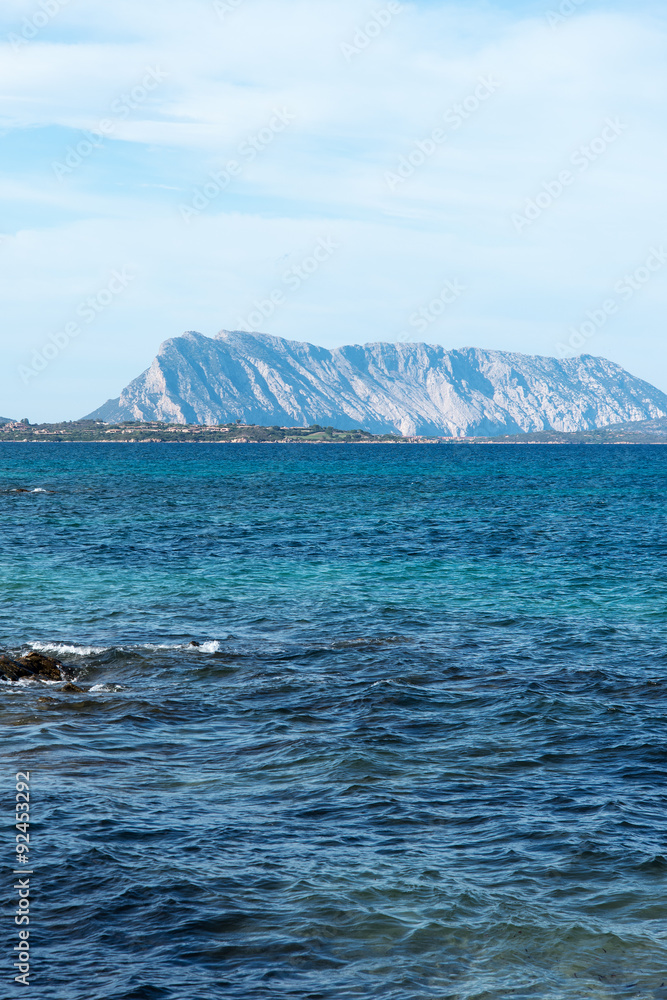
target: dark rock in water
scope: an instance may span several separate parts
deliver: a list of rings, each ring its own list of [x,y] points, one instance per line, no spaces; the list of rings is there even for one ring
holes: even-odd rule
[[[200,642],[194,640],[190,642],[189,646],[198,648],[202,646]]]
[[[12,660],[4,655],[0,657],[0,678],[5,680],[14,681],[27,677],[33,676],[34,672],[19,661]]]
[[[5,655],[0,655],[0,679],[15,681],[26,678],[60,681],[67,679],[73,675],[74,671],[56,660],[34,651],[14,661]]]
[[[45,679],[56,680],[62,680],[64,672],[63,665],[58,661],[37,652],[32,652],[21,658],[20,662],[23,664],[35,674]]]
[[[69,682],[63,686],[61,690],[67,693],[84,693],[84,690],[73,683]]]

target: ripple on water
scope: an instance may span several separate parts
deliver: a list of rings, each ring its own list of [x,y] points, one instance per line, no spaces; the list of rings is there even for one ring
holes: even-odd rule
[[[3,685],[0,712],[10,770],[30,768],[38,910],[34,993],[42,1000],[310,998],[604,1000],[623,996],[667,1000],[665,934],[667,710],[663,497],[667,455],[648,449],[380,449],[147,448],[139,458],[101,447],[0,447],[3,601],[0,612],[9,652],[42,651],[75,667],[75,691],[55,682]],[[42,484],[39,499],[7,494],[17,483]]]

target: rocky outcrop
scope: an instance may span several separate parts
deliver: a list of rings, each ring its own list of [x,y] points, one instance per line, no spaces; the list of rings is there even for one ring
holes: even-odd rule
[[[264,335],[224,331],[211,339],[193,331],[164,343],[150,368],[88,418],[110,422],[156,420],[178,424],[221,424],[233,422],[288,426],[331,425],[343,430],[362,428],[378,435],[397,431],[404,435],[451,436],[497,435],[550,430],[569,432],[589,430],[621,422],[644,420],[667,415],[667,395],[606,359],[587,355],[566,359],[467,348],[452,351],[422,343],[376,343],[328,350],[313,345]]]
[[[0,680],[17,681],[23,679],[60,681],[69,681],[75,671],[56,660],[37,652],[32,652],[18,659],[12,659],[4,655],[0,655]]]

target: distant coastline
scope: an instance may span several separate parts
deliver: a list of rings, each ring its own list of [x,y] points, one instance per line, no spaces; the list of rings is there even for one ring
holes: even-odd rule
[[[315,422],[355,433],[360,427],[383,440],[399,435],[406,439],[432,441],[452,437],[484,439],[548,429],[574,435],[621,422],[667,418],[667,394],[606,359],[590,355],[556,358],[474,348],[447,350],[439,344],[380,342],[328,350],[308,343],[257,333],[222,331],[213,338],[191,331],[163,342],[150,367],[126,386],[119,395],[81,418],[117,425],[124,421],[227,426],[233,422],[304,429]]]
[[[425,444],[459,445],[463,444],[550,445],[596,445],[667,444],[667,417],[652,420],[618,424],[583,432],[566,433],[549,430],[530,433],[494,436],[452,437],[403,436],[396,434],[375,435],[361,429],[349,431],[315,424],[308,427],[280,427],[233,423],[221,425],[181,425],[156,422],[126,422],[114,425],[92,420],[45,424],[31,424],[11,421],[0,425],[0,442],[14,443],[201,444],[388,444],[396,445]]]

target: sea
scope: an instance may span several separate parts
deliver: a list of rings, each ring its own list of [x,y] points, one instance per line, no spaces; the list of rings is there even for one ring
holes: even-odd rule
[[[75,669],[76,692],[54,682],[1,683],[4,908],[0,996],[53,1000],[516,1000],[667,1000],[667,449],[658,446],[58,444],[0,444],[0,648],[13,656],[41,650]],[[30,773],[30,986],[15,983],[15,774]]]

